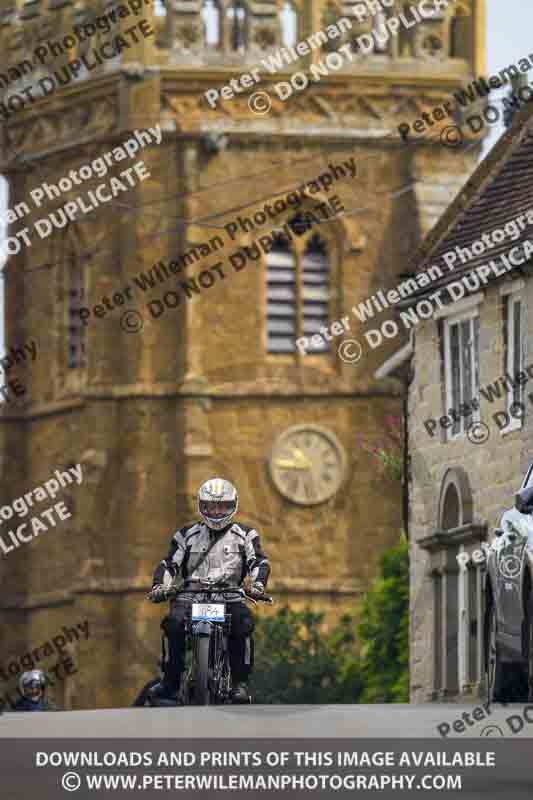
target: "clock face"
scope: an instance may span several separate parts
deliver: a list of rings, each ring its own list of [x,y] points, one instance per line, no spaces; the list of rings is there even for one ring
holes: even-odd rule
[[[343,480],[346,467],[346,458],[343,447],[333,434],[316,425],[298,425],[288,429],[278,437],[274,445],[269,461],[272,479],[279,492],[293,502],[302,505],[312,505],[324,502],[335,494]]]

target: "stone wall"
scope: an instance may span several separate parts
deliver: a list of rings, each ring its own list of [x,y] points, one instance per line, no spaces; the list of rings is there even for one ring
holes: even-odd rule
[[[412,463],[410,492],[411,496],[410,556],[411,682],[411,697],[414,702],[425,702],[430,698],[433,686],[433,669],[434,643],[433,588],[429,571],[430,555],[416,543],[439,529],[438,508],[443,478],[449,469],[461,466],[467,473],[472,493],[474,524],[487,526],[490,540],[494,528],[498,526],[503,511],[512,506],[514,497],[531,459],[531,410],[526,409],[526,421],[522,430],[501,434],[492,417],[494,413],[504,409],[506,401],[502,398],[491,403],[480,397],[480,419],[489,426],[490,436],[484,444],[475,445],[464,436],[446,443],[437,432],[431,439],[422,422],[430,417],[437,419],[447,410],[442,395],[443,381],[437,322],[433,321],[418,326],[413,361],[414,376],[409,395],[409,443]],[[480,319],[479,359],[480,363],[479,381],[481,388],[504,375],[504,355],[502,301],[498,286],[487,290],[479,307]],[[531,319],[528,315],[526,364],[533,363],[533,352],[531,348]],[[533,287],[530,280],[522,294],[527,307],[531,307]]]

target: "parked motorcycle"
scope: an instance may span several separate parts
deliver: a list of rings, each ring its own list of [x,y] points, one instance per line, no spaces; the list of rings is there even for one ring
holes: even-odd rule
[[[227,604],[242,599],[255,604],[262,602],[269,604],[274,603],[272,597],[262,594],[250,593],[239,587],[229,585],[226,581],[206,578],[195,580],[195,585],[199,584],[206,588],[194,589],[170,587],[158,597],[157,602],[163,602],[186,594],[189,605],[185,618],[186,645],[191,647],[192,657],[189,668],[184,671],[177,702],[182,705],[209,705],[229,703],[232,689],[228,642],[232,617],[226,612]],[[151,705],[150,694],[146,692],[144,704]],[[154,600],[148,594],[148,599]]]

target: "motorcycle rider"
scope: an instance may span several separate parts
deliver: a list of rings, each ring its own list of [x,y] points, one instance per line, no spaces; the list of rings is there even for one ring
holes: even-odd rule
[[[46,697],[47,679],[43,671],[39,669],[24,672],[19,679],[19,692],[21,696],[14,705],[14,711],[56,711],[55,707],[50,704]]]
[[[252,593],[264,594],[270,571],[269,562],[262,548],[257,530],[232,520],[238,508],[238,493],[233,484],[223,478],[213,478],[203,483],[198,492],[198,510],[202,520],[178,530],[172,538],[167,557],[160,562],[154,573],[151,599],[158,603],[166,587],[179,575],[183,578],[185,591],[206,588],[196,582],[200,578],[223,579],[233,586],[241,586],[247,574],[252,580]],[[184,616],[193,599],[193,593],[180,595],[171,604],[170,614],[162,620],[161,627],[164,632],[163,647],[163,677],[161,683],[150,691],[152,698],[176,700],[184,667],[185,643]],[[227,602],[226,608],[231,617],[229,651],[233,690],[231,699],[235,703],[247,703],[249,699],[247,684],[253,665],[253,641],[251,636],[254,626],[253,618],[247,606],[237,596],[235,602]]]

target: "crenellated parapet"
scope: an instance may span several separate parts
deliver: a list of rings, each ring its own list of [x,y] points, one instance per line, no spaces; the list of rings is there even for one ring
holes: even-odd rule
[[[156,6],[157,42],[160,63],[183,63],[208,66],[231,64],[232,60],[247,64],[282,47],[292,46],[343,18],[348,19],[352,26],[350,32],[338,40],[325,42],[321,49],[327,53],[343,43],[352,44],[359,36],[366,34],[374,39],[373,46],[362,49],[353,46],[354,63],[363,66],[394,67],[395,62],[404,63],[414,59],[441,66],[446,61],[450,67],[464,61],[472,68],[482,49],[481,43],[475,39],[483,9],[480,0],[451,0],[436,6],[432,15],[423,13],[432,10],[434,0],[406,2],[402,0],[388,0],[380,5],[369,0],[368,13],[363,13],[365,4],[357,0],[325,0],[308,3],[283,0],[264,2],[236,0],[161,0]],[[399,21],[388,30],[392,18]],[[387,38],[381,31],[389,32]]]
[[[133,54],[130,48],[94,67],[96,73],[112,70],[126,62],[140,62],[146,66],[200,68],[244,68],[259,64],[261,59],[284,48],[291,47],[344,18],[348,22],[339,38],[329,38],[308,55],[298,58],[302,64],[313,61],[345,44],[351,47],[352,59],[343,66],[342,73],[357,74],[367,71],[389,72],[399,74],[421,61],[424,73],[443,70],[464,75],[482,70],[484,0],[429,0],[388,0],[381,5],[375,0],[368,0],[367,14],[362,0],[196,0],[94,0],[82,0],[0,0],[0,92],[10,84],[8,93],[28,84],[18,81],[30,70],[25,62],[29,61],[40,75],[76,59],[90,59],[91,53],[142,18],[153,27],[154,35],[137,46]],[[68,36],[72,46],[54,49],[55,55],[43,63],[34,53],[48,42],[62,42]],[[93,74],[93,69],[83,66],[77,79],[83,80]],[[73,34],[74,29],[85,30],[91,24],[95,31],[89,36]],[[115,20],[109,25],[102,20],[111,16],[115,9]]]

